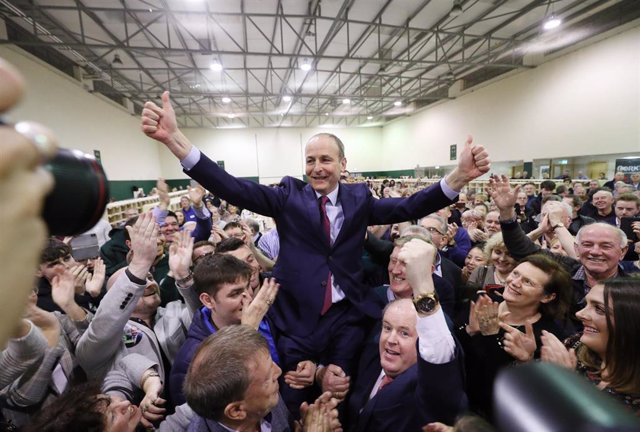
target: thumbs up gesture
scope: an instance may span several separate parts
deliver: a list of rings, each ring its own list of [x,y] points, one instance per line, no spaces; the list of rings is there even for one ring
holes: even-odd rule
[[[164,144],[178,159],[182,160],[188,155],[192,145],[179,129],[177,125],[176,115],[171,102],[169,92],[165,91],[162,95],[162,107],[151,101],[147,101],[144,106],[141,117],[141,130],[148,136]]]
[[[458,165],[446,178],[446,182],[453,190],[460,191],[467,183],[488,172],[490,168],[490,162],[488,153],[482,145],[474,144],[472,136],[468,136],[459,157]]]

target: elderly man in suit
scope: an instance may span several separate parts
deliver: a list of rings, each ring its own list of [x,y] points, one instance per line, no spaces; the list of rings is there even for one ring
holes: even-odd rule
[[[435,246],[419,238],[414,238],[403,245],[396,259],[405,266],[405,277],[413,292],[413,298],[402,298],[389,303],[384,312],[378,346],[370,344],[362,354],[353,391],[348,403],[349,430],[373,432],[380,431],[416,431],[428,423],[438,421],[450,424],[460,412],[466,408],[467,399],[463,389],[463,366],[460,352],[448,327],[435,290],[431,273],[436,253]]]
[[[379,315],[379,307],[367,301],[366,288],[362,283],[362,269],[361,258],[367,225],[394,223],[422,217],[452,203],[464,185],[488,171],[490,166],[487,152],[469,138],[463,148],[457,167],[440,182],[407,198],[375,199],[365,184],[339,184],[340,174],[347,167],[343,144],[337,136],[323,133],[312,136],[305,147],[305,167],[308,183],[286,176],[276,188],[234,178],[199,151],[178,128],[168,92],[162,94],[162,107],[147,101],[142,113],[142,130],[146,135],[163,143],[181,162],[186,173],[215,194],[237,206],[275,219],[280,239],[280,252],[273,274],[282,287],[269,314],[280,333],[278,348],[284,371],[296,371],[301,360],[313,360],[325,364],[335,364],[348,375],[359,350],[358,341],[363,339],[365,332],[361,324],[367,314],[372,317]],[[304,374],[313,374],[313,368],[304,370]],[[290,403],[292,410],[297,403]]]

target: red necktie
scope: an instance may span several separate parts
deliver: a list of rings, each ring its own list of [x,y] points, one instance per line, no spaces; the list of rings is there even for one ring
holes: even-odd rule
[[[382,390],[387,384],[391,383],[394,379],[385,374],[383,377],[381,382],[378,388],[378,392]]]
[[[323,230],[329,246],[331,245],[330,222],[326,210],[326,205],[329,200],[327,196],[322,196],[320,199],[320,203],[321,219]],[[331,272],[329,271],[327,279],[322,310],[321,311],[321,315],[323,315],[328,311],[332,304],[332,291],[331,276]]]

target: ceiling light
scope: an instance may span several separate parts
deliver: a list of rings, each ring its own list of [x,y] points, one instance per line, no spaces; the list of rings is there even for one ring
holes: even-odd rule
[[[312,66],[310,62],[306,60],[300,64],[300,69],[306,72],[310,71],[312,68]]]
[[[551,15],[543,24],[543,29],[546,30],[551,30],[556,28],[560,26],[563,20],[559,18],[554,15]]]
[[[326,111],[324,115],[326,116],[329,116],[329,113],[327,112]]]
[[[288,103],[289,102],[292,100],[292,97],[288,95],[286,95],[282,97],[282,99],[283,101]]]
[[[454,2],[450,12],[450,16],[452,17],[456,17],[460,16],[463,12],[462,5],[462,0],[454,0]]]
[[[394,104],[395,107],[399,107],[402,106],[402,101],[395,101]]]
[[[119,54],[116,53],[112,61],[112,65],[123,65],[123,63],[119,55]]]
[[[222,71],[223,67],[219,62],[212,62],[210,65],[210,69],[217,72]]]
[[[227,104],[231,102],[231,99],[228,97],[223,97],[222,100],[223,103]]]
[[[229,115],[228,113],[228,118],[232,119],[235,118],[235,114],[231,113]]]
[[[373,116],[369,115],[368,117],[367,115],[367,120],[372,120],[373,118]]]
[[[347,105],[351,103],[351,100],[349,98],[345,98],[342,100],[342,104]]]

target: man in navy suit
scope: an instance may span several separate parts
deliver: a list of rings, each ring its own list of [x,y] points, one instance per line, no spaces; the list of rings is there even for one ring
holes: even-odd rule
[[[434,246],[419,238],[414,238],[402,246],[397,258],[405,267],[405,277],[413,292],[413,300],[406,298],[395,300],[385,308],[378,345],[369,344],[362,354],[353,391],[348,402],[348,430],[373,432],[380,431],[418,431],[426,424],[437,421],[452,425],[456,416],[466,408],[467,400],[463,388],[463,366],[460,352],[448,327],[435,290],[431,273],[436,253]]]
[[[168,92],[162,94],[162,107],[147,101],[142,114],[142,130],[146,135],[163,143],[181,162],[187,174],[218,196],[237,206],[275,219],[280,239],[280,253],[272,274],[282,286],[269,314],[279,332],[278,349],[284,371],[296,371],[299,362],[307,360],[336,365],[348,375],[359,350],[359,343],[366,336],[361,324],[365,316],[378,317],[380,312],[378,306],[368,301],[362,279],[363,274],[361,258],[367,225],[394,223],[419,218],[452,203],[464,185],[488,171],[490,164],[487,152],[469,138],[460,154],[458,167],[438,183],[407,198],[374,199],[365,184],[339,184],[340,173],[347,168],[343,144],[336,136],[322,133],[312,136],[305,148],[305,172],[309,183],[285,176],[276,188],[238,179],[227,173],[191,144],[178,128]],[[313,370],[305,369],[305,373],[314,374]]]

